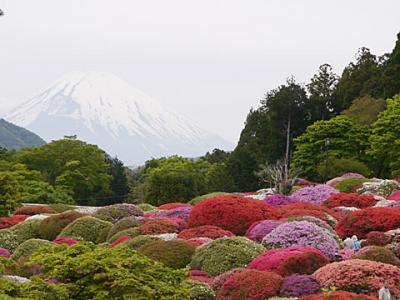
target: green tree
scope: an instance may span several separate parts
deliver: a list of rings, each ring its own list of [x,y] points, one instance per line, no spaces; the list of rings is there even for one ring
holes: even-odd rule
[[[209,162],[214,164],[215,163],[225,163],[228,159],[229,158],[231,153],[217,148],[216,148],[211,152],[207,152],[204,156],[203,158]]]
[[[79,204],[84,205],[95,202],[95,198],[102,198],[110,195],[109,187],[112,178],[108,173],[109,166],[105,159],[105,152],[98,148],[97,146],[88,144],[73,137],[67,137],[36,148],[22,150],[16,154],[16,160],[25,164],[31,169],[39,171],[50,184],[54,186],[58,185],[70,188],[73,192],[73,197]]]
[[[318,75],[316,74],[311,78],[311,82],[307,86],[307,90],[309,94],[309,103],[311,107],[313,121],[319,120],[323,120],[328,119],[336,114],[338,106],[336,102],[336,98],[335,91],[338,80],[338,76],[332,71],[332,67],[328,64],[324,64],[319,67]]]
[[[16,175],[11,172],[7,171],[0,172],[0,216],[2,217],[7,216],[13,209],[19,205],[21,198],[19,190],[16,188],[17,184],[17,180]]]
[[[296,146],[296,150],[294,154],[293,162],[294,166],[302,170],[305,177],[315,180],[321,179],[317,170],[317,166],[324,162],[328,157],[341,158],[354,158],[360,161],[366,160],[365,151],[367,147],[368,139],[368,133],[366,129],[356,124],[350,119],[344,116],[339,116],[328,120],[322,121],[318,121],[308,127],[305,133],[295,139]]]
[[[395,46],[392,52],[388,55],[386,60],[383,66],[383,70],[381,79],[382,83],[382,95],[381,95],[384,99],[392,97],[396,94],[400,92],[400,32],[397,36],[397,41]]]
[[[357,98],[353,101],[351,106],[346,110],[341,113],[350,118],[355,122],[360,125],[365,126],[369,126],[373,124],[377,120],[378,116],[386,107],[386,101],[382,99],[376,99],[368,95]]]
[[[235,190],[235,186],[233,178],[230,174],[226,164],[222,163],[216,163],[209,166],[209,169],[206,175],[206,184],[208,193],[215,192],[232,192]]]
[[[369,153],[373,158],[376,163],[375,168],[376,175],[381,177],[394,176],[400,176],[400,154],[399,150],[400,142],[400,95],[396,95],[391,99],[387,99],[387,108],[379,115],[378,119],[372,126],[372,132],[369,139],[370,145]]]

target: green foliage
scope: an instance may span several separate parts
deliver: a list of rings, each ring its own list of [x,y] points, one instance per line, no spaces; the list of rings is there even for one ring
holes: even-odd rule
[[[235,184],[233,178],[230,174],[228,169],[225,163],[215,163],[210,166],[208,171],[206,175],[206,184],[208,192],[215,192],[219,191],[226,192],[231,192],[235,190]]]
[[[110,184],[111,195],[100,200],[97,200],[96,205],[108,205],[116,203],[125,202],[128,196],[129,190],[128,180],[126,174],[126,169],[121,161],[117,157],[113,158],[106,156],[106,160],[109,165],[108,173],[112,178]]]
[[[351,106],[346,110],[341,113],[348,117],[358,124],[364,126],[369,126],[373,124],[377,120],[379,113],[385,110],[386,106],[386,101],[382,99],[375,99],[370,96],[366,95],[358,98],[353,101]]]
[[[364,128],[356,124],[351,120],[344,116],[339,116],[326,121],[318,121],[308,127],[305,133],[295,139],[296,147],[293,160],[293,165],[302,170],[305,177],[315,180],[320,178],[317,171],[317,166],[324,162],[327,156],[337,158],[355,158],[362,161],[365,157],[365,152],[367,145],[367,133]]]
[[[56,203],[52,204],[49,204],[48,206],[58,213],[61,213],[70,210],[74,209],[75,207],[71,205],[60,203]]]
[[[9,215],[10,211],[14,210],[15,208],[19,206],[21,199],[20,192],[15,188],[17,185],[17,178],[10,172],[0,172],[0,217],[7,216]]]
[[[123,244],[127,247],[133,250],[136,250],[143,246],[147,244],[161,239],[157,237],[150,235],[140,235],[138,236],[132,238],[132,239],[125,242]]]
[[[346,178],[338,183],[335,188],[339,190],[340,192],[344,193],[348,193],[355,192],[355,191],[359,185],[360,187],[364,182],[368,181],[368,179],[358,178]]]
[[[69,237],[76,240],[80,240],[89,241],[95,243],[101,243],[105,242],[109,231],[112,227],[112,223],[90,216],[84,216],[74,221],[65,227],[61,232],[59,236]]]
[[[33,219],[34,220],[25,221],[6,229],[0,229],[0,247],[4,248],[10,251],[10,252],[14,252],[17,247],[22,243],[30,239],[39,237],[38,225],[40,221]]]
[[[158,240],[150,243],[146,243],[138,249],[139,252],[154,260],[161,262],[165,265],[174,269],[185,268],[190,262],[193,255],[195,251],[195,247],[187,242],[182,240],[174,240],[166,241],[162,240]]]
[[[194,198],[187,203],[194,205],[195,205],[206,199],[211,198],[220,195],[228,194],[227,193],[221,192],[213,192],[204,195],[198,196]]]
[[[17,248],[18,244],[17,238],[19,237],[17,235],[12,229],[8,228],[6,229],[1,229],[0,232],[0,247],[4,248],[12,252]]]
[[[59,245],[38,252],[31,257],[31,263],[42,266],[41,271],[44,278],[56,278],[60,279],[69,278],[70,282],[66,283],[70,299],[136,299],[140,300],[155,299],[189,299],[188,290],[181,286],[187,273],[182,270],[173,270],[165,267],[160,263],[151,260],[139,253],[122,246],[111,248],[84,243],[79,243],[72,246]]]
[[[191,300],[214,300],[216,296],[215,292],[211,287],[209,284],[202,282],[198,282],[189,280],[184,283],[184,286],[188,288],[189,289],[190,297]]]
[[[370,144],[369,153],[377,163],[375,167],[376,174],[381,177],[396,176],[400,176],[400,153],[398,149],[400,138],[400,95],[396,95],[393,99],[387,99],[387,108],[379,115],[378,119],[372,126],[372,132],[369,140]]]
[[[72,210],[70,211],[66,211],[60,214],[54,215],[42,220],[39,224],[39,229],[40,237],[47,240],[51,241],[55,239],[66,226],[75,220],[85,215]]]
[[[204,246],[197,248],[191,262],[191,268],[197,270],[203,270],[213,277],[235,268],[245,267],[249,263],[257,256],[265,251],[265,248],[261,245],[254,242],[244,237],[228,237],[230,238],[223,237],[215,240]]]
[[[157,207],[150,205],[152,204],[144,203],[139,203],[141,204],[136,205],[145,212],[151,212],[159,210],[157,208]]]
[[[120,220],[112,226],[108,233],[107,240],[108,240],[114,235],[120,231],[139,226],[139,221],[137,217],[132,216],[130,217],[126,217]]]
[[[120,231],[111,236],[107,241],[110,243],[114,242],[115,241],[119,238],[123,236],[128,236],[133,238],[134,237],[138,236],[138,234],[137,227],[132,227],[134,228],[130,228],[123,230]]]
[[[219,163],[225,163],[228,159],[231,153],[217,148],[215,148],[211,153],[209,152],[206,153],[203,158],[212,164]]]
[[[46,240],[40,239],[29,239],[22,243],[17,247],[15,251],[12,255],[12,259],[16,261],[20,259],[25,259],[27,258],[42,247],[50,246],[53,244],[52,243]]]
[[[105,153],[96,146],[88,144],[73,137],[66,137],[66,138],[52,142],[37,148],[21,150],[16,156],[17,160],[27,165],[30,169],[39,171],[52,186],[64,186],[69,188],[73,191],[73,195],[79,204],[84,205],[98,197],[109,196],[109,186],[112,178],[108,173],[108,165],[105,159]]]
[[[35,134],[21,127],[15,125],[4,120],[5,119],[0,119],[0,147],[11,149],[19,149],[23,148],[39,146],[45,144],[45,141]]]
[[[353,172],[361,174],[368,178],[371,173],[367,165],[353,158],[340,158],[330,157],[326,166],[324,162],[321,162],[317,167],[317,171],[319,178],[323,178],[326,174],[327,178],[332,178],[337,177],[349,172]]]

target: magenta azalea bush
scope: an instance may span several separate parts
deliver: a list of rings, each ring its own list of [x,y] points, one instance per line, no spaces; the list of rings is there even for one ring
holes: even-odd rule
[[[280,289],[280,297],[298,297],[304,295],[318,293],[320,290],[320,286],[315,277],[311,275],[307,275],[293,274],[293,275],[286,277],[283,282]]]
[[[0,247],[0,255],[1,257],[10,258],[11,256],[11,254],[7,249],[3,248]]]
[[[314,204],[320,204],[329,198],[330,195],[334,193],[339,193],[339,191],[334,188],[330,186],[325,184],[320,185],[305,187],[297,191],[290,196],[290,198],[295,199],[292,201],[301,202],[310,202]]]
[[[339,251],[339,246],[335,239],[323,229],[315,224],[307,221],[294,221],[281,224],[270,233],[265,236],[262,243],[268,248],[287,248],[293,246],[313,247],[319,250],[332,260]]]
[[[162,211],[155,214],[158,217],[177,218],[187,221],[188,221],[190,213],[192,209],[192,207],[191,206],[188,206],[184,207],[178,207],[173,209],[167,210]]]
[[[252,224],[247,231],[245,235],[248,238],[254,241],[261,242],[264,237],[279,225],[282,224],[278,221],[272,220],[264,220],[262,221],[258,221]]]
[[[274,206],[282,205],[286,205],[298,202],[296,198],[280,194],[273,194],[275,195],[271,195],[264,198],[264,203]]]
[[[66,244],[70,246],[76,244],[78,241],[74,239],[67,237],[59,236],[61,237],[57,237],[54,241],[53,239],[53,243],[58,244]]]
[[[353,172],[349,172],[344,174],[340,177],[345,178],[366,178],[361,174]]]

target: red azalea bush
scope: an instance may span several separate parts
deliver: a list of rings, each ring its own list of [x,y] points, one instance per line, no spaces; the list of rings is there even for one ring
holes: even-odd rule
[[[384,232],[374,231],[370,231],[366,236],[366,242],[368,245],[383,246],[389,244],[391,239],[390,236],[386,235]]]
[[[197,238],[192,238],[187,240],[188,243],[196,247],[198,247],[208,243],[212,241],[213,241],[213,239],[205,237],[199,237]]]
[[[217,295],[217,300],[235,300],[239,299],[260,300],[267,299],[278,294],[280,286],[283,280],[282,277],[274,273],[249,269],[247,269],[231,275],[222,286]]]
[[[279,219],[281,219],[299,216],[310,216],[318,218],[326,222],[332,226],[332,218],[338,219],[338,215],[335,212],[328,208],[323,206],[305,202],[300,202],[296,203],[282,206],[279,207],[278,213]]]
[[[56,213],[56,211],[50,207],[45,205],[28,205],[30,206],[25,206],[17,208],[16,210],[16,214],[23,215],[27,215],[46,214],[52,214]]]
[[[170,202],[172,203],[167,203],[160,206],[157,208],[164,210],[168,210],[183,207],[192,207],[192,205],[187,203],[182,203],[174,202]]]
[[[77,243],[78,241],[74,239],[72,239],[68,237],[57,237],[54,241],[53,239],[53,243],[58,244],[66,244],[70,246],[71,246]]]
[[[137,233],[140,235],[154,235],[168,233],[177,233],[179,230],[179,224],[173,220],[172,220],[168,218],[158,218],[154,219],[145,219],[142,223],[137,229]]]
[[[204,225],[214,225],[230,231],[238,235],[244,235],[247,229],[256,221],[268,219],[277,219],[276,210],[272,207],[265,204],[260,201],[242,197],[237,195],[222,195],[207,199],[199,203],[193,208],[189,218],[189,227],[196,227]]]
[[[220,290],[220,289],[227,280],[230,277],[234,274],[242,271],[247,269],[244,268],[235,268],[231,270],[223,273],[213,278],[210,285],[213,289],[213,290],[217,291]]]
[[[400,268],[387,264],[366,260],[354,259],[328,264],[317,270],[314,274],[317,280],[323,288],[330,288],[332,285],[339,289],[343,289],[348,291],[357,292],[363,290],[369,290],[369,293],[376,295],[383,284],[386,281],[391,292],[395,297],[400,297]]]
[[[235,235],[233,233],[227,230],[225,230],[219,227],[211,225],[206,225],[202,226],[186,229],[182,231],[178,234],[178,238],[187,240],[189,239],[201,237],[205,237],[213,239],[215,239],[226,236],[230,237]]]
[[[3,229],[11,227],[23,221],[30,216],[26,215],[12,215],[8,217],[4,217],[0,218],[0,229]]]
[[[119,245],[120,244],[132,239],[130,236],[122,236],[120,237],[110,244],[111,249],[112,248]]]
[[[364,294],[358,294],[350,292],[344,291],[335,291],[324,294],[320,294],[306,295],[299,298],[297,299],[300,300],[376,300],[377,298],[373,296],[371,296]]]
[[[191,270],[189,274],[189,275],[188,279],[194,281],[200,282],[204,282],[208,284],[211,284],[212,280],[207,273],[207,272],[199,270]]]
[[[336,230],[338,234],[341,238],[349,237],[355,235],[360,239],[364,239],[370,231],[383,231],[383,232],[398,228],[400,227],[400,209],[396,208],[376,207],[371,207],[360,210],[346,214],[340,221],[336,226]]]
[[[270,271],[278,274],[284,277],[294,274],[311,274],[318,269],[329,263],[329,260],[323,253],[316,249],[308,247],[289,247],[291,248],[273,249],[269,250],[256,257],[248,266],[249,269],[255,269],[263,271]]]
[[[377,200],[371,195],[360,195],[356,193],[336,193],[338,194],[333,194],[322,204],[329,208],[333,208],[341,206],[348,207],[364,208],[374,206],[377,202]]]

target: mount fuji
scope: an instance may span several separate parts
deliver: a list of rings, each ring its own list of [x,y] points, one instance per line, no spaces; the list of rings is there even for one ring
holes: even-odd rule
[[[234,145],[215,134],[202,129],[186,118],[174,111],[164,107],[158,102],[119,78],[109,73],[88,72],[69,74],[60,79],[52,86],[35,97],[12,110],[5,118],[8,121],[33,131],[48,141],[61,138],[66,135],[76,135],[80,139],[97,145],[111,155],[117,156],[127,164],[135,165],[142,164],[146,159],[177,154],[188,157],[196,157],[215,148],[231,150]]]

